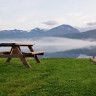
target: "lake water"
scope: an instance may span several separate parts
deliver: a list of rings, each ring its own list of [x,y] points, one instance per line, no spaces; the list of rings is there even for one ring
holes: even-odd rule
[[[66,38],[52,37],[32,37],[34,38],[24,39],[3,39],[5,40],[1,39],[0,42],[1,43],[26,43],[35,44],[35,46],[33,47],[35,51],[46,51],[45,55],[43,56],[48,57],[70,57],[79,58],[77,57],[82,58],[87,58],[87,57],[89,58],[91,56],[95,56],[96,41],[89,40],[85,40],[71,39]],[[10,47],[5,47],[7,48],[2,47],[1,46],[0,51],[9,50],[10,50]],[[29,51],[28,48],[24,47],[21,47],[22,51]]]

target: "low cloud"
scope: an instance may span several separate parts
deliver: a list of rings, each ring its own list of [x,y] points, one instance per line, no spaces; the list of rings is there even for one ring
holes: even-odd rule
[[[76,28],[81,32],[83,32],[91,30],[96,29],[96,27],[90,26],[85,26],[83,27],[74,27]]]
[[[85,31],[92,30],[96,29],[96,22],[89,22],[84,25],[86,26],[80,27],[76,27],[79,31],[84,32]]]
[[[52,20],[48,21],[42,23],[50,26],[58,25],[60,23],[56,21],[52,21],[54,20],[51,21]]]
[[[28,43],[32,43],[37,45],[33,47],[35,48],[33,49],[37,50],[38,50],[38,49],[42,51],[46,51],[46,53],[49,52],[55,52],[66,51],[75,49],[86,48],[88,49],[92,46],[96,46],[96,42],[94,41],[85,40],[73,39],[64,38],[54,37],[46,37],[38,38],[34,37],[31,39],[21,39],[23,40],[19,39],[9,40],[8,42],[7,38],[6,40],[0,40],[0,44],[2,41],[3,43],[7,42],[11,43],[10,42],[23,43],[23,42]],[[6,48],[7,49],[3,48],[0,48],[0,50],[4,51],[5,50],[10,50]],[[22,47],[22,50],[26,51],[26,48]]]
[[[96,29],[96,26],[87,26],[83,27],[75,27],[81,32],[83,32]]]
[[[87,23],[88,26],[92,26],[96,25],[96,22],[91,22]]]

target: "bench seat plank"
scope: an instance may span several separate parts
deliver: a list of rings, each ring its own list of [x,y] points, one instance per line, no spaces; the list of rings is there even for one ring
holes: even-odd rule
[[[2,54],[9,54],[11,52],[9,51],[4,51],[0,52]]]
[[[4,52],[0,52],[1,54],[0,53],[0,58],[18,58],[18,55],[16,54],[10,54],[12,55],[8,54],[11,52],[7,51],[2,51]],[[44,55],[45,52],[43,51],[40,51],[36,52],[31,52],[27,53],[29,52],[25,53],[23,52],[24,57],[34,57],[34,55]]]
[[[4,54],[0,54],[0,58],[18,58],[18,55],[14,54],[10,55]]]
[[[39,52],[32,52],[32,54],[37,55],[42,55],[46,52],[42,51],[37,51]]]
[[[25,52],[27,53],[23,52],[24,55],[44,55],[45,52],[43,51],[39,51],[37,52]]]

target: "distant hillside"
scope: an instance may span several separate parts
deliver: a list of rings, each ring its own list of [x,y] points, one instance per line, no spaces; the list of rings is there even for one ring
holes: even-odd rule
[[[25,37],[27,35],[27,31],[19,30],[15,29],[13,30],[6,30],[0,31],[0,39],[4,39],[7,38],[5,39],[10,38],[16,38]]]
[[[49,30],[46,30],[38,28],[33,29],[29,32],[22,30],[16,30],[18,29],[10,30],[6,30],[0,31],[0,39],[4,39],[15,38],[25,38],[40,37],[50,37],[48,36],[53,37],[62,37],[74,39],[91,39],[96,40],[96,30],[91,30],[84,32],[79,32],[78,29],[75,28],[69,25],[63,25],[65,24],[58,26],[53,28]]]
[[[80,49],[72,49],[72,50],[68,50],[68,51],[52,52],[52,53],[45,53],[45,55],[44,55],[45,57],[59,57],[60,58],[60,57],[67,57],[67,58],[78,58],[80,56],[81,53],[83,56],[80,57],[83,57],[86,58],[86,56],[96,56],[96,46],[91,46],[89,49],[86,47],[86,48],[80,48]],[[85,55],[85,56],[84,56]]]
[[[74,39],[91,39],[96,40],[96,30],[89,30],[89,31],[78,33],[72,33],[61,35],[58,36],[61,37],[62,37]]]
[[[30,31],[29,34],[32,36],[55,36],[62,35],[70,33],[79,33],[79,30],[69,25],[63,25],[65,24],[58,26],[53,28],[49,30],[45,30],[38,28],[36,28]]]
[[[15,30],[6,30],[0,31],[0,38],[24,38],[37,37],[52,36],[57,36],[66,34],[71,33],[79,33],[79,31],[75,28],[69,25],[61,25],[56,27],[55,27],[49,30],[45,30],[38,28],[33,29],[29,32],[21,30],[13,29]]]
[[[79,30],[69,25],[62,25],[58,26],[49,30],[46,32],[46,36],[57,36],[55,35],[59,36],[57,35],[62,35],[70,33],[79,33]]]

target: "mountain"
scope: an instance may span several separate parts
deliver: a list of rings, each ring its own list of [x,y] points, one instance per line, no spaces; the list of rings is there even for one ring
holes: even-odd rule
[[[13,38],[11,39],[16,38],[25,38],[40,37],[46,37],[51,36],[52,37],[53,36],[58,37],[62,37],[74,39],[91,39],[96,40],[96,28],[95,30],[91,30],[84,32],[80,32],[75,28],[69,25],[63,25],[65,24],[58,26],[53,28],[49,30],[46,30],[38,28],[33,29],[29,32],[22,30],[16,30],[18,29],[10,30],[6,30],[0,31],[0,39],[6,39]]]
[[[36,28],[30,31],[29,34],[33,36],[55,36],[62,35],[70,33],[79,33],[79,31],[75,28],[69,25],[63,25],[65,24],[58,26],[53,28],[49,30],[45,30],[38,28]]]
[[[63,25],[65,24],[58,26],[53,28],[49,30],[46,30],[38,28],[33,29],[29,32],[21,30],[13,29],[15,30],[6,30],[0,31],[0,38],[22,38],[37,37],[52,36],[57,36],[66,34],[71,33],[79,33],[79,31],[75,28],[69,25]]]
[[[63,25],[65,24],[58,26],[49,30],[48,29],[47,35],[51,36],[55,36],[62,35],[70,33],[79,33],[79,30],[69,25]]]
[[[13,30],[6,30],[0,31],[0,37],[1,39],[10,38],[14,38],[21,37],[27,34],[27,31],[19,30],[15,29]]]
[[[75,33],[71,33],[63,35],[59,35],[59,37],[62,37],[74,39],[91,39],[96,40],[96,29],[94,30],[90,30],[85,32]]]
[[[53,36],[58,37],[62,37],[74,39],[91,39],[96,40],[96,30],[91,30],[84,32],[80,32],[75,28],[69,25],[63,25],[65,24],[58,26],[53,28],[49,30],[46,30],[38,28],[33,29],[29,32],[22,30],[16,30],[18,29],[10,30],[6,30],[0,31],[0,39],[6,39],[13,38],[11,39],[18,38],[25,38],[40,37],[46,37],[51,36],[52,37]]]
[[[44,35],[47,30],[42,29],[38,28],[34,28],[36,29],[32,29],[29,33],[28,31],[28,35],[32,36],[36,36],[34,37],[39,36],[41,37],[42,36],[44,36]]]

